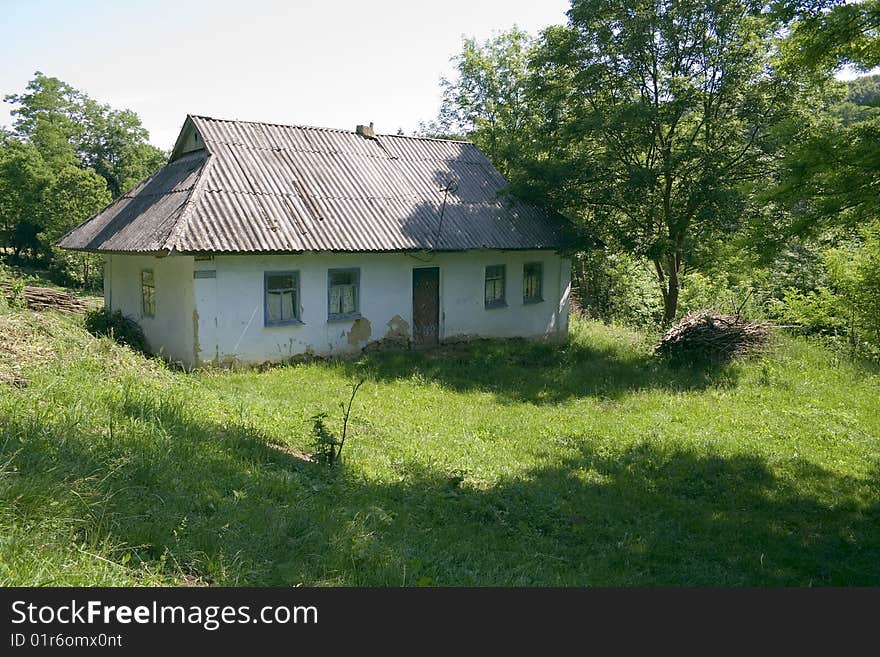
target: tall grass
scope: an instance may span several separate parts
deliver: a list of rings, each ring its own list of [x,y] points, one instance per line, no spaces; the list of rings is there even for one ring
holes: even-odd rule
[[[16,385],[0,383],[0,580],[1,584],[453,585],[880,585],[880,376],[875,368],[848,360],[805,340],[782,337],[763,359],[696,371],[668,367],[651,357],[650,340],[638,333],[588,322],[574,322],[569,344],[549,345],[518,341],[484,341],[427,352],[372,353],[354,361],[328,361],[257,370],[182,373],[84,332],[75,319],[7,310],[0,317],[0,338],[19,350],[15,363],[0,357],[0,375],[18,365]],[[328,410],[330,421],[359,379],[367,379],[354,402],[342,468],[321,467],[300,457],[311,443],[312,415]]]

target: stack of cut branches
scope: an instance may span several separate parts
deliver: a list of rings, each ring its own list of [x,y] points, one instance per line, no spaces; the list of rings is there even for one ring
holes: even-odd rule
[[[771,326],[768,322],[746,322],[740,316],[719,314],[712,311],[703,310],[689,314],[665,333],[654,353],[676,360],[727,360],[753,352],[761,348],[766,342],[770,334]]]
[[[22,290],[21,294],[25,301],[28,308],[35,310],[57,310],[69,312],[84,313],[88,306],[80,299],[65,292],[48,288],[25,286]],[[2,288],[2,292],[7,299],[12,300],[15,294],[12,287],[5,284]]]

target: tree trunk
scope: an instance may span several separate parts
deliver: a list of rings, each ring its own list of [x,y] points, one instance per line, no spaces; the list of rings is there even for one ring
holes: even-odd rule
[[[679,251],[668,254],[665,265],[660,259],[653,260],[663,301],[664,309],[662,321],[664,325],[671,324],[676,317],[680,290],[680,278],[681,256]]]
[[[667,281],[667,289],[664,295],[664,310],[663,323],[667,325],[672,323],[676,317],[679,297],[680,283],[677,268],[671,268]]]

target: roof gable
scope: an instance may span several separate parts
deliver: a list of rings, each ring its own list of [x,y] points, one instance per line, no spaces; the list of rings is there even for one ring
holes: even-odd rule
[[[471,142],[379,135],[372,139],[349,131],[224,120],[188,115],[167,167],[58,241],[59,246],[86,250],[152,252],[160,251],[244,253],[257,252],[438,250],[555,248],[561,245],[560,219],[556,215],[502,193],[507,182]],[[444,200],[444,188],[452,179],[458,182],[457,189]]]

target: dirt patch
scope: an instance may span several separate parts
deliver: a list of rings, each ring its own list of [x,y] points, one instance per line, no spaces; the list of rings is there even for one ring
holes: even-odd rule
[[[267,443],[268,447],[275,451],[302,462],[309,462],[307,463],[315,462],[311,454],[299,451],[282,444],[274,443]]]

